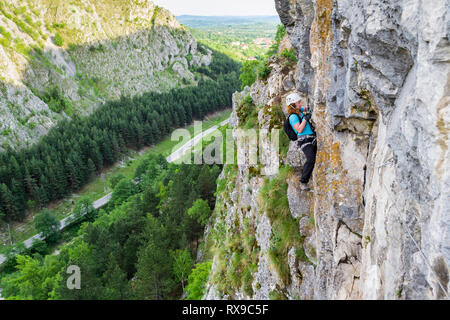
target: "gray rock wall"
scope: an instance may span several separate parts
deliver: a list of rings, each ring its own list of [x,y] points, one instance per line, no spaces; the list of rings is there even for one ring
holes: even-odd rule
[[[313,71],[296,74],[297,89],[302,90],[305,73],[311,79],[308,94],[316,111],[313,117],[319,132],[319,148],[328,155],[319,154],[314,177],[315,191],[325,191],[326,196],[315,195],[315,213],[317,218],[318,266],[316,274],[315,298],[417,299],[421,298],[440,299],[448,293],[450,215],[449,141],[449,92],[450,49],[448,41],[450,26],[450,1],[377,1],[373,0],[357,1],[340,0],[334,1],[276,0],[276,6],[299,58],[299,69]],[[323,167],[337,169],[335,176],[329,175]]]

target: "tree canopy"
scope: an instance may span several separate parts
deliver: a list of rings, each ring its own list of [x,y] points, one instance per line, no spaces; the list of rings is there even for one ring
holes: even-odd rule
[[[60,225],[59,221],[52,211],[48,210],[49,209],[45,209],[35,216],[34,219],[35,228],[38,233],[41,233],[44,238],[56,240]]]
[[[3,274],[0,285],[4,299],[179,299],[188,280],[195,295],[199,296],[199,274],[191,279],[191,271],[194,265],[193,259],[197,254],[200,239],[204,231],[204,223],[211,210],[208,204],[209,199],[215,205],[215,188],[206,188],[215,183],[221,170],[217,165],[194,165],[169,163],[160,155],[149,154],[142,162],[135,174],[140,183],[136,184],[126,178],[119,181],[114,190],[121,195],[100,210],[95,220],[84,220],[75,238],[61,247],[59,255],[50,255],[44,243],[37,243],[35,247],[12,259],[14,265],[9,272]],[[69,265],[77,265],[82,272],[81,290],[71,290],[67,288],[66,283],[69,276],[66,271]],[[38,218],[40,231],[52,232],[56,225],[54,215],[49,211],[45,211]],[[91,204],[87,199],[81,199],[76,205],[78,211],[90,210]],[[193,215],[191,208],[200,215]],[[129,188],[132,184],[134,189],[131,193]]]

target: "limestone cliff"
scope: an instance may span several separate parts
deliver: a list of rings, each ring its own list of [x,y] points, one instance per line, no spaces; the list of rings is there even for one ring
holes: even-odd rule
[[[14,147],[22,147],[34,142],[60,120],[67,117],[89,114],[105,100],[116,99],[122,95],[134,95],[147,91],[166,91],[172,88],[197,83],[191,67],[210,65],[211,53],[208,49],[198,46],[196,41],[184,27],[180,25],[171,13],[147,0],[130,1],[92,0],[65,1],[61,0],[27,1],[7,0],[0,3],[0,152],[7,145]]]
[[[285,96],[295,89],[303,94],[314,111],[312,119],[318,132],[318,152],[311,193],[300,192],[297,186],[302,157],[293,143],[278,153],[279,173],[268,176],[262,174],[259,166],[252,166],[244,161],[235,165],[226,165],[218,187],[218,203],[207,236],[213,250],[213,267],[205,298],[374,299],[448,299],[450,252],[450,177],[449,173],[450,87],[450,48],[449,44],[450,20],[449,2],[445,0],[428,1],[414,0],[401,1],[297,0],[275,0],[276,7],[298,59],[296,67],[287,67],[282,58],[273,58],[269,78],[258,82],[234,97],[233,127],[235,134],[243,124],[261,130],[277,127],[283,119],[281,111]],[[263,160],[274,154],[270,144],[261,143],[258,149]],[[236,139],[238,152],[249,144]]]

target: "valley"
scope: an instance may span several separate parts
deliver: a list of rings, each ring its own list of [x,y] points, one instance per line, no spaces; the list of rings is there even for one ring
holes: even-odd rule
[[[122,176],[130,179],[133,178],[134,172],[142,160],[150,154],[160,154],[167,157],[173,152],[177,141],[172,141],[171,137],[167,137],[156,145],[151,147],[146,147],[138,151],[130,150],[124,154],[122,159],[108,168],[104,168],[101,173],[84,186],[79,192],[57,202],[50,204],[47,208],[51,210],[59,220],[66,218],[70,215],[77,201],[82,198],[94,202],[104,197],[112,191],[110,181],[115,177]],[[33,217],[41,211],[37,211],[28,213],[25,221],[11,223],[9,227],[4,226],[1,228],[0,239],[2,239],[2,246],[0,246],[0,254],[14,250],[10,245],[11,241],[14,243],[19,243],[29,238],[36,233],[33,222]],[[228,118],[231,112],[230,110],[224,110],[206,116],[202,122],[202,127],[204,132],[221,123]],[[195,126],[191,125],[185,128],[192,134]],[[171,158],[167,160],[171,163]]]

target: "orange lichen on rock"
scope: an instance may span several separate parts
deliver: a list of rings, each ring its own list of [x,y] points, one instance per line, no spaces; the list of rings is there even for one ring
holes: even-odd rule
[[[325,106],[321,105],[317,105],[314,110],[316,126],[321,129],[318,131],[317,142],[318,150],[316,158],[316,167],[314,171],[314,188],[318,204],[321,206],[325,206],[329,201],[330,195],[331,197],[333,186],[329,183],[328,174],[329,170],[337,169],[333,166],[333,162],[338,162],[338,155],[332,155],[333,151],[332,148],[333,144],[331,131],[330,131],[326,121],[326,115]],[[336,149],[335,145],[334,149]]]
[[[320,128],[317,139],[318,143],[318,148],[314,173],[314,186],[316,202],[316,208],[318,214],[329,212],[331,207],[338,207],[342,205],[347,205],[351,207],[359,206],[361,203],[361,196],[363,188],[363,181],[354,179],[349,176],[348,170],[344,169],[342,156],[343,152],[339,138],[329,125],[327,118],[328,113],[325,105],[317,105],[314,110],[316,127]]]
[[[331,28],[331,17],[333,6],[333,0],[316,0],[316,14],[311,27],[310,37],[311,57],[312,55],[311,61],[312,65],[316,72],[316,87],[323,92],[325,92],[329,85],[329,81],[326,76],[327,71],[330,71],[331,65],[327,62],[333,37],[333,34]]]
[[[318,36],[319,34],[320,39],[323,43],[327,42],[328,38],[332,37],[331,28],[331,15],[333,7],[333,0],[316,0],[317,11],[315,23],[313,26],[317,26]]]

